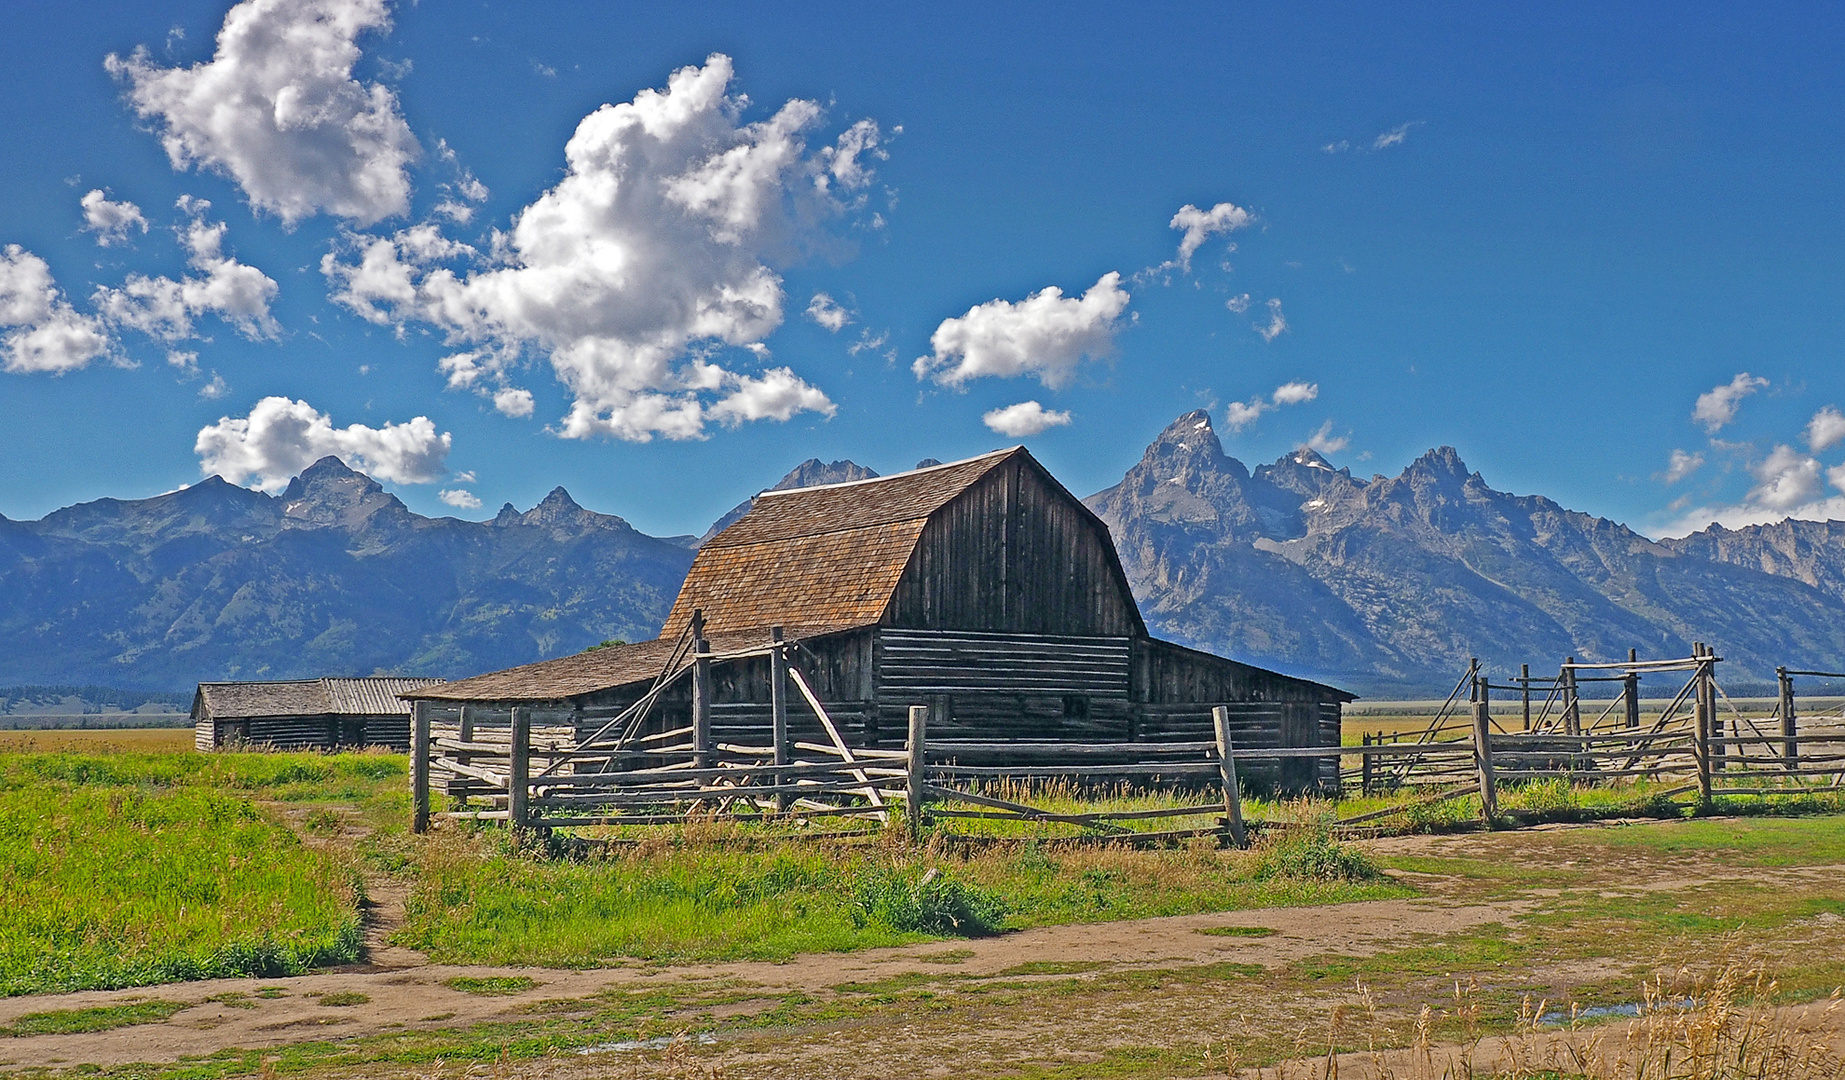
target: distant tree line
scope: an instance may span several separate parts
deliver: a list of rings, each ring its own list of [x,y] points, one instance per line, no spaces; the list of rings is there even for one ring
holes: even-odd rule
[[[22,705],[42,706],[59,704],[70,698],[80,699],[84,705],[82,712],[129,711],[147,704],[168,705],[180,711],[190,709],[193,693],[189,691],[164,691],[136,690],[92,684],[78,685],[20,685],[0,687],[0,712],[12,712]]]

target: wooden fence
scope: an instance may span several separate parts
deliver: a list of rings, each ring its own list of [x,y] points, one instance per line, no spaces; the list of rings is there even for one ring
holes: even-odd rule
[[[1671,784],[1664,796],[1693,794],[1702,808],[1727,795],[1804,795],[1845,785],[1845,714],[1800,715],[1793,678],[1835,674],[1781,669],[1778,703],[1768,716],[1749,716],[1724,694],[1714,675],[1719,658],[1699,643],[1689,658],[1607,664],[1566,662],[1557,676],[1493,683],[1475,661],[1427,727],[1413,738],[1366,739],[1354,746],[1234,748],[1230,708],[1214,707],[1212,740],[1097,743],[943,740],[929,737],[930,706],[911,706],[904,750],[850,748],[809,684],[778,643],[768,650],[778,670],[820,722],[824,743],[791,739],[785,700],[777,700],[769,746],[716,742],[698,724],[641,736],[650,704],[677,678],[689,675],[698,694],[698,664],[664,674],[638,702],[605,715],[513,706],[502,718],[475,716],[467,706],[441,721],[420,701],[414,717],[412,781],[417,832],[435,819],[503,820],[515,828],[676,825],[713,817],[807,825],[838,818],[904,823],[916,839],[928,825],[978,819],[1069,824],[1098,840],[1147,844],[1209,834],[1245,844],[1238,765],[1301,759],[1354,764],[1339,773],[1346,786],[1368,794],[1409,789],[1427,803],[1478,794],[1485,819],[1498,820],[1500,788],[1550,779],[1591,784],[1617,780],[1653,780]],[[1214,793],[1209,800],[1135,810],[1059,811],[1019,801],[1038,784],[1093,789],[1113,782],[1139,789]],[[1638,682],[1663,676],[1685,679],[1665,709],[1644,718]],[[1621,682],[1621,693],[1589,720],[1579,688],[1590,682]],[[1351,828],[1410,810],[1413,802],[1337,821]],[[1494,692],[1519,706],[1511,717],[1493,715]],[[446,793],[455,808],[432,813],[435,791]],[[1148,831],[1143,825],[1163,818],[1175,827]]]

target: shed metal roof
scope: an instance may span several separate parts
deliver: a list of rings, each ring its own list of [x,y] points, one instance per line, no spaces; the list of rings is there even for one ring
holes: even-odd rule
[[[230,719],[336,715],[374,716],[410,714],[410,705],[398,695],[443,682],[439,679],[412,677],[379,676],[350,678],[330,677],[308,680],[200,683],[195,697],[194,718]]]

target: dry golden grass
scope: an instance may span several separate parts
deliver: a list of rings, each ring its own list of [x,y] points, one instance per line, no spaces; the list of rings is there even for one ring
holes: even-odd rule
[[[1631,1009],[1639,1015],[1622,1023],[1599,1023],[1610,1011],[1553,1007],[1553,1002],[1525,1000],[1511,1035],[1488,1037],[1483,1034],[1478,984],[1456,982],[1452,1001],[1443,1009],[1423,1005],[1406,1048],[1390,1035],[1375,996],[1362,984],[1332,1012],[1323,1056],[1297,1059],[1259,1068],[1240,1068],[1232,1045],[1219,1057],[1226,1076],[1255,1080],[1452,1080],[1477,1077],[1529,1080],[1580,1078],[1587,1080],[1838,1080],[1845,1077],[1845,1000],[1837,990],[1829,999],[1805,1006],[1775,1006],[1778,986],[1760,964],[1726,954],[1698,969],[1683,967],[1650,978]],[[1434,1032],[1459,1028],[1460,1042],[1438,1045]],[[1364,1052],[1337,1052],[1337,1046],[1370,1043]]]
[[[93,729],[61,729],[0,731],[0,753],[43,753],[69,751],[88,753],[134,752],[139,753],[176,752],[191,750],[194,745],[194,730],[186,728]]]

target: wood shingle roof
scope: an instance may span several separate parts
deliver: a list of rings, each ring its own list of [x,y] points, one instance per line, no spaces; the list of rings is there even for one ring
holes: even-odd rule
[[[429,687],[409,696],[444,701],[558,701],[636,683],[650,682],[658,676],[683,640],[677,637],[664,637],[650,641],[601,647],[575,654]],[[712,651],[719,656],[766,646],[770,641],[769,629],[716,632],[707,635]],[[788,628],[786,640],[797,641],[829,632],[829,628]],[[671,668],[676,673],[692,661],[688,646]]]
[[[1016,447],[961,461],[891,476],[839,484],[766,492],[758,496],[749,513],[706,543],[699,552],[662,630],[662,638],[677,638],[697,609],[713,632],[762,628],[774,624],[843,628],[880,622],[929,518],[992,470],[1025,450]]]

